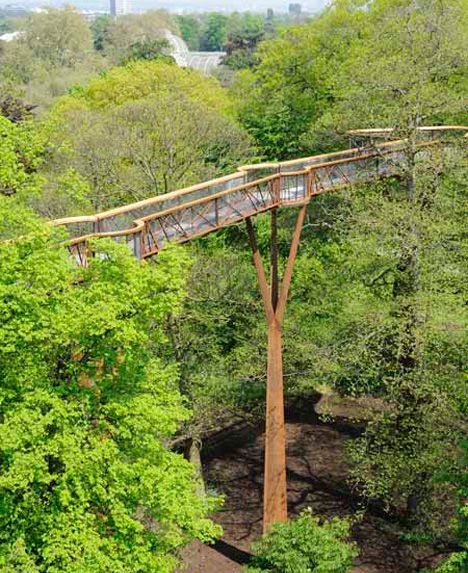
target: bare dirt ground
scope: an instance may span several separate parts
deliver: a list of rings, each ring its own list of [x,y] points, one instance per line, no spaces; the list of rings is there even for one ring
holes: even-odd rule
[[[251,543],[261,535],[263,472],[263,430],[250,428],[227,435],[224,440],[207,446],[203,453],[205,477],[207,484],[226,496],[224,510],[215,516],[215,520],[223,526],[224,533],[223,539],[211,547],[195,542],[183,550],[183,559],[189,573],[240,573],[250,554]],[[346,480],[349,469],[344,452],[344,444],[357,432],[355,427],[340,423],[326,424],[320,422],[314,413],[306,417],[289,412],[287,425],[288,505],[290,516],[297,515],[303,508],[311,507],[316,515],[328,518],[356,515],[360,508],[359,501],[350,489]],[[392,520],[377,508],[368,508],[361,521],[353,525],[352,538],[359,545],[360,553],[353,573],[413,573],[431,565],[437,557],[430,546],[412,547],[403,543]]]

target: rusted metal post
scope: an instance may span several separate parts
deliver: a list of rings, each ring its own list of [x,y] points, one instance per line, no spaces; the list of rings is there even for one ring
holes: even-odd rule
[[[286,433],[284,415],[282,345],[281,325],[276,318],[268,324],[268,354],[266,400],[265,458],[264,463],[264,489],[263,512],[263,532],[267,533],[272,523],[287,521],[287,493],[286,470]]]
[[[291,280],[307,206],[305,204],[300,210],[293,235],[283,282],[280,290],[278,283],[277,217],[276,210],[272,210],[271,251],[271,288],[268,284],[265,271],[257,243],[254,229],[250,219],[246,219],[246,224],[253,255],[253,260],[264,305],[268,328],[268,354],[266,400],[265,462],[264,471],[263,532],[267,533],[272,523],[287,521],[286,445],[286,435],[284,415],[283,371],[282,352],[282,326]]]
[[[277,208],[274,208],[271,212],[271,228],[270,249],[271,253],[270,257],[271,273],[271,298],[273,309],[275,312],[278,303],[279,293],[279,280],[278,257],[277,232]]]

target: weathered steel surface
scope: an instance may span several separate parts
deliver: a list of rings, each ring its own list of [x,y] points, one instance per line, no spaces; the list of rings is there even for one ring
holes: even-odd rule
[[[291,242],[290,251],[282,283],[279,284],[277,253],[277,218],[276,209],[272,209],[271,224],[271,281],[269,286],[250,217],[246,221],[248,234],[261,295],[263,300],[268,328],[268,344],[266,402],[266,420],[265,443],[263,529],[266,534],[272,523],[287,521],[286,445],[286,434],[284,417],[282,341],[282,327],[289,290],[307,208],[307,203],[300,208]]]

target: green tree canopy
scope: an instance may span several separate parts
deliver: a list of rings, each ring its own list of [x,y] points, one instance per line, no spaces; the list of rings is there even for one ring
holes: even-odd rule
[[[227,38],[227,34],[228,16],[218,13],[210,13],[208,16],[204,25],[202,33],[200,46],[202,50],[211,51],[223,51]]]
[[[350,569],[357,554],[355,546],[347,541],[350,527],[348,521],[336,519],[322,523],[311,514],[310,510],[306,510],[298,517],[290,522],[273,525],[270,533],[254,544],[254,555],[251,565],[246,569],[246,573],[346,573]]]
[[[120,64],[130,57],[134,46],[139,44],[141,45],[164,41],[165,39],[165,32],[172,29],[173,25],[167,12],[161,10],[148,12],[139,15],[135,14],[131,14],[119,17],[102,24],[106,24],[105,29],[99,32],[98,40],[102,46],[103,53],[110,59],[112,64],[116,65]]]
[[[179,308],[184,286],[185,257],[176,249],[161,254],[157,265],[137,262],[125,247],[110,242],[94,245],[97,255],[86,269],[78,269],[62,247],[58,248],[51,228],[9,199],[0,197],[0,232],[3,237],[17,235],[16,241],[0,243],[0,312],[3,318],[0,330],[0,421],[0,565],[3,571],[45,573],[172,572],[177,563],[174,551],[192,537],[208,541],[219,531],[206,517],[214,502],[197,496],[197,481],[193,468],[180,456],[167,450],[164,443],[189,415],[177,389],[177,366],[161,359],[161,351],[166,343],[162,324]]]
[[[42,161],[46,141],[43,135],[32,122],[15,123],[4,117],[0,116],[0,194],[10,195],[19,193],[24,197],[31,193],[37,193],[39,180],[37,170]]]
[[[466,121],[467,17],[466,3],[459,1],[437,3],[430,0],[414,3],[403,0],[375,0],[363,8],[361,1],[337,0],[319,16],[306,25],[285,29],[280,38],[262,43],[258,51],[259,64],[253,70],[239,74],[236,91],[240,99],[239,115],[244,124],[270,158],[283,158],[314,150],[329,149],[348,141],[342,137],[346,129],[360,127],[386,127],[461,122]],[[341,133],[341,140],[336,138],[336,132]]]
[[[57,127],[52,136],[58,149],[47,168],[59,178],[66,170],[73,169],[83,180],[89,188],[88,196],[95,210],[145,198],[187,186],[233,170],[246,157],[250,148],[249,139],[229,115],[230,101],[215,80],[206,78],[195,72],[181,69],[173,65],[154,62],[134,62],[126,67],[113,69],[103,77],[91,82],[88,87],[60,101],[52,115],[53,124]]]
[[[62,9],[48,8],[43,12],[32,14],[26,24],[22,37],[18,41],[24,44],[31,52],[32,56],[56,66],[66,66],[71,67],[84,58],[92,49],[92,39],[90,30],[83,16],[78,13],[74,8],[68,6]]]

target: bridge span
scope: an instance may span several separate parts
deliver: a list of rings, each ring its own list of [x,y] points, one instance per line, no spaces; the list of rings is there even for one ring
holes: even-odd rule
[[[405,157],[405,142],[400,140],[326,154],[307,157],[289,161],[242,166],[236,173],[94,215],[68,218],[52,221],[53,225],[66,228],[70,236],[69,248],[79,264],[85,265],[89,254],[88,245],[89,239],[97,237],[109,237],[126,244],[139,259],[153,256],[168,242],[185,242],[278,207],[293,207],[308,203],[313,197],[325,192],[336,191],[353,185],[400,174]],[[433,137],[443,133],[468,132],[468,127],[460,126],[421,127],[421,132],[427,139],[419,143],[422,154],[427,145],[433,144]],[[389,135],[385,130],[355,130],[350,134],[362,136]]]

